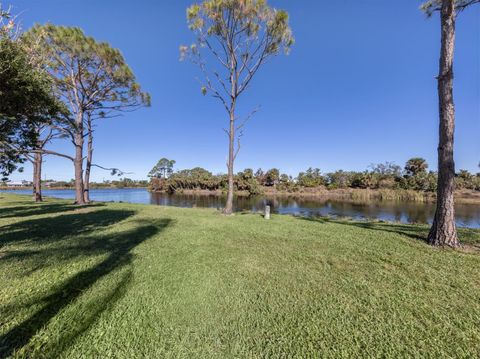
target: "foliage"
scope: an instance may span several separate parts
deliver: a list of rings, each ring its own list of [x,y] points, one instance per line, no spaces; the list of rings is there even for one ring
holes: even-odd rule
[[[442,3],[442,0],[428,0],[421,5],[421,10],[427,14],[429,16],[431,16],[434,12],[439,11],[440,11]],[[480,3],[480,0],[454,0],[457,11],[461,11],[468,7],[469,6],[478,3]]]
[[[373,188],[377,187],[374,174],[370,172],[366,171],[362,172],[353,172],[347,173],[342,171],[338,171],[346,175],[342,177],[344,186],[342,187],[345,188],[348,182],[350,183],[349,187],[356,188],[364,189]]]
[[[264,180],[264,175],[265,175],[264,171],[260,168],[255,172],[254,176],[260,185],[261,184],[262,184]]]
[[[192,190],[196,189],[203,190],[216,190],[220,188],[224,180],[221,176],[214,176],[211,172],[199,167],[195,167],[197,168],[181,170],[172,174],[166,182],[166,187],[169,192],[174,192],[179,190],[183,190],[187,189]]]
[[[328,187],[332,189],[341,188],[346,188],[351,186],[352,180],[352,173],[350,172],[346,172],[342,170],[338,170],[338,171],[331,173],[327,173],[325,177],[325,182],[328,186]]]
[[[414,158],[407,161],[403,172],[400,166],[387,162],[370,166],[370,170],[360,172],[339,170],[322,175],[319,168],[311,168],[299,173],[295,179],[286,174],[280,174],[279,170],[275,168],[266,171],[259,169],[254,173],[252,169],[246,169],[236,174],[234,178],[234,186],[237,191],[245,191],[253,195],[262,193],[272,187],[281,192],[293,192],[308,188],[326,187],[330,189],[348,189],[407,190],[425,192],[435,192],[437,187],[437,173],[432,171],[427,172],[428,164],[424,159]],[[184,170],[173,173],[168,179],[152,178],[150,186],[153,190],[174,192],[182,189],[199,190],[223,191],[227,186],[227,178],[224,174],[216,175],[202,168],[197,168],[190,170]],[[480,174],[474,175],[465,170],[461,170],[457,175],[456,182],[457,189],[480,190]]]
[[[234,181],[236,189],[240,191],[247,191],[251,195],[258,195],[262,193],[261,187],[255,177],[252,169],[245,169],[244,171],[240,172],[235,176]]]
[[[290,192],[294,192],[298,190],[299,186],[292,176],[290,176],[287,174],[281,174],[279,180],[278,184],[276,185],[276,189],[280,191]]]
[[[425,159],[419,157],[415,157],[408,160],[404,168],[405,174],[407,176],[417,176],[423,174],[425,174],[428,168],[428,164]]]
[[[236,98],[245,91],[253,77],[261,66],[272,56],[277,55],[282,49],[287,54],[294,41],[288,21],[288,15],[286,11],[273,9],[263,0],[205,0],[201,3],[193,5],[187,9],[187,18],[189,29],[195,33],[197,40],[192,46],[180,46],[181,57],[191,56],[192,60],[199,65],[206,76],[206,82],[202,88],[204,95],[209,91],[224,104],[228,113],[230,112],[228,96]],[[206,61],[201,56],[201,49],[206,49],[217,62],[210,65],[220,88],[215,87],[207,74]],[[233,82],[231,75],[235,75],[237,85],[232,93],[225,87],[225,82]]]
[[[414,176],[410,175],[406,175],[401,178],[399,182],[399,187],[405,189],[409,189],[418,191],[435,192],[437,188],[437,175],[435,172],[431,172],[427,173],[426,171],[418,174]]]
[[[174,160],[170,160],[166,158],[161,158],[148,174],[148,177],[153,178],[163,178],[165,179],[169,177],[173,172],[173,166],[175,165],[176,161]]]
[[[276,186],[274,185],[278,184],[280,177],[280,171],[276,168],[272,168],[265,173],[264,178],[262,185],[269,187]]]
[[[323,176],[321,174],[320,169],[316,168],[311,168],[311,167],[306,170],[306,172],[300,172],[297,177],[297,184],[302,187],[316,187],[324,185],[325,183]]]
[[[394,176],[396,177],[401,175],[401,167],[392,162],[388,162],[376,164],[371,164],[370,166],[373,174],[379,175],[381,177],[385,177]]]
[[[30,57],[20,42],[5,37],[0,37],[0,169],[0,173],[4,178],[16,169],[18,163],[23,162],[26,149],[32,147],[36,142],[37,138],[36,127],[49,122],[60,113],[61,107],[52,95],[52,85],[49,78],[32,66]]]
[[[464,189],[475,190],[480,191],[480,172],[475,175],[471,174],[469,171],[465,170],[460,170],[455,179],[455,183],[456,187],[460,189]]]
[[[80,28],[74,27],[57,26],[52,24],[40,25],[36,24],[22,36],[22,40],[29,45],[30,49],[39,53],[38,57],[43,59],[45,68],[48,70],[55,82],[58,96],[64,100],[67,105],[74,107],[71,102],[78,98],[81,109],[71,108],[71,113],[76,113],[80,110],[100,118],[107,117],[114,112],[150,104],[150,97],[148,93],[142,92],[140,85],[136,82],[135,76],[119,50],[111,47],[108,43],[96,41],[93,37],[86,36]]]

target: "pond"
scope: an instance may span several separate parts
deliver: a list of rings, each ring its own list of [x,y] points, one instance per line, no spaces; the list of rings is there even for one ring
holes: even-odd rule
[[[266,204],[270,205],[273,213],[309,216],[320,216],[347,217],[355,219],[370,219],[406,223],[431,223],[436,206],[432,203],[389,201],[369,201],[365,202],[354,201],[283,197],[271,197],[256,196],[254,197],[239,197],[235,199],[234,206],[236,211],[245,211],[262,212]],[[163,193],[150,193],[147,189],[141,188],[131,189],[91,189],[91,199],[95,201],[110,201],[148,204],[183,207],[201,207],[221,209],[224,205],[226,198],[221,196],[209,195],[193,195],[177,194],[171,195]],[[463,227],[480,228],[480,206],[476,204],[456,204],[457,225]],[[74,199],[74,190],[43,190],[44,196],[67,199]],[[21,194],[31,194],[31,190],[18,190],[9,192]]]

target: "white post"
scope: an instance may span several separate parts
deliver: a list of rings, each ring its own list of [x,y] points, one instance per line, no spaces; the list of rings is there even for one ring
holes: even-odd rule
[[[268,220],[270,219],[270,206],[268,205],[266,205],[265,208],[264,218]]]

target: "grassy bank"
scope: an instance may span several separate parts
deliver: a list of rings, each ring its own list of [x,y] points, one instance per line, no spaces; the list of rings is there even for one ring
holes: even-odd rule
[[[424,244],[427,227],[378,223],[344,222],[275,216],[269,222],[255,214],[238,214],[232,217],[223,217],[213,210],[122,204],[95,204],[81,209],[63,201],[52,200],[40,205],[31,204],[28,197],[0,193],[0,357],[129,358],[149,358],[366,357],[478,357],[480,353],[480,255],[476,250],[480,244],[480,231],[461,230],[461,239],[471,248],[464,251],[434,249]]]

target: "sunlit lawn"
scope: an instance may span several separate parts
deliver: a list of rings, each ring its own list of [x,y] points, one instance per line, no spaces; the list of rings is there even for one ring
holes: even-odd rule
[[[1,193],[0,203],[0,357],[131,358],[213,358],[402,357],[480,357],[480,254],[475,248],[480,244],[480,232],[464,229],[460,236],[471,248],[462,252],[429,248],[423,241],[427,227],[393,224],[325,221],[276,215],[269,222],[254,213],[224,217],[214,210],[191,209],[125,204],[98,204],[80,209],[64,201],[50,201],[41,205],[32,204],[29,198]]]

